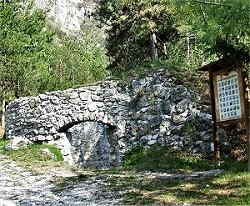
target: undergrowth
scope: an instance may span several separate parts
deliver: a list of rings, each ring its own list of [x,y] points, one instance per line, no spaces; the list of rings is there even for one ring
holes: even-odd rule
[[[170,149],[168,147],[154,146],[150,148],[146,149],[141,146],[138,146],[133,149],[127,153],[125,155],[123,166],[128,169],[142,170],[157,171],[178,171],[203,170],[213,169],[216,168],[215,164],[210,160],[203,159],[201,155],[195,155]]]

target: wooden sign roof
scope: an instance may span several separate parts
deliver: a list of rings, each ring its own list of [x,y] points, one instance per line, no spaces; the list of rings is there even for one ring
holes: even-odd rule
[[[240,61],[238,61],[233,58],[226,57],[228,58],[223,58],[209,64],[205,65],[198,69],[198,71],[202,71],[215,72],[220,70],[231,69],[234,67],[239,66],[241,65]]]

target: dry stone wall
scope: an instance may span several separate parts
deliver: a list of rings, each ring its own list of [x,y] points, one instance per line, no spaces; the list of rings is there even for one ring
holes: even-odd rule
[[[125,152],[138,145],[147,147],[155,144],[166,145],[172,148],[183,149],[196,153],[210,154],[211,136],[211,116],[209,113],[209,107],[199,103],[199,95],[183,86],[176,84],[176,80],[171,74],[164,70],[160,70],[157,72],[153,72],[142,78],[138,78],[130,79],[127,83],[116,81],[106,81],[96,85],[75,89],[70,89],[63,91],[50,92],[34,97],[27,97],[18,99],[12,102],[7,106],[6,127],[6,137],[11,140],[10,149],[16,149],[23,145],[31,144],[35,142],[40,143],[48,143],[57,145],[62,151],[65,160],[71,164],[83,167],[88,167],[107,168],[119,165]]]
[[[11,148],[14,149],[22,145],[28,144],[33,142],[50,143],[58,145],[62,150],[65,160],[71,163],[76,163],[80,165],[85,162],[90,158],[94,161],[102,161],[101,155],[99,160],[93,157],[89,153],[93,154],[94,152],[99,153],[103,150],[102,145],[108,149],[107,153],[110,153],[110,158],[108,163],[100,162],[100,165],[111,165],[113,161],[117,161],[116,158],[112,158],[112,153],[116,153],[115,148],[117,143],[112,143],[112,145],[108,146],[107,134],[110,133],[108,136],[114,139],[118,139],[125,135],[125,125],[126,123],[130,99],[128,95],[122,93],[116,82],[108,81],[99,85],[76,89],[71,89],[63,91],[59,91],[42,94],[36,97],[27,97],[16,100],[10,103],[7,108],[6,129],[6,134],[7,138],[12,139]],[[85,147],[87,151],[80,157],[78,153],[81,147]],[[79,163],[79,159],[85,159],[87,160]],[[100,151],[95,151],[97,147],[100,147]],[[88,145],[83,142],[89,141]],[[109,157],[105,157],[105,162]],[[85,136],[89,133],[89,137]],[[71,149],[73,145],[75,148]],[[111,143],[113,140],[109,140]]]

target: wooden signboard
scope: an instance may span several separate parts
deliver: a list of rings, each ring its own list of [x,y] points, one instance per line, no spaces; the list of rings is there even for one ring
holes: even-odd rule
[[[249,97],[248,78],[248,74],[243,69],[243,63],[236,61],[232,58],[224,58],[217,61],[204,66],[198,70],[203,71],[209,72],[209,78],[210,90],[211,102],[213,125],[213,134],[214,156],[216,161],[219,162],[220,157],[219,144],[219,137],[217,133],[217,128],[235,125],[242,125],[246,130],[246,134],[248,137],[248,167],[250,172],[250,137],[249,104],[250,100]]]
[[[224,122],[228,123],[228,121],[243,120],[245,119],[245,103],[244,105],[245,99],[242,73],[241,69],[236,69],[238,70],[226,71],[222,71],[214,72],[213,75],[214,94],[215,98],[215,108],[216,122],[223,124]]]

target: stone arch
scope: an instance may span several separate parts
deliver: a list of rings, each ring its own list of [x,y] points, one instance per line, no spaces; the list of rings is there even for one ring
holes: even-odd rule
[[[84,122],[80,122],[70,127],[68,126],[67,130],[64,131],[69,142],[71,146],[70,151],[71,149],[71,154],[73,162],[77,166],[90,168],[92,167],[97,168],[109,168],[113,166],[118,166],[120,162],[119,163],[120,158],[119,157],[118,138],[114,135],[115,127],[102,122],[92,121],[86,121]],[[63,128],[66,129],[66,127]]]

